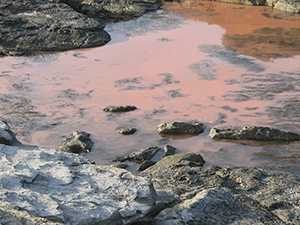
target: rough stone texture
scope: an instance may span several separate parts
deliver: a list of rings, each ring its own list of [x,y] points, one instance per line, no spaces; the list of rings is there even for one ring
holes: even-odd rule
[[[274,8],[279,10],[288,12],[293,13],[300,13],[300,0],[279,0],[274,4]]]
[[[281,142],[281,141],[285,142],[294,141],[300,141],[300,134],[284,131],[278,129],[266,127],[250,127],[246,126],[239,129],[223,129],[213,128],[211,129],[209,134],[211,138],[216,139],[242,140],[264,141],[276,141]]]
[[[121,128],[119,130],[118,128],[118,132],[121,134],[126,135],[132,135],[137,132],[137,129],[135,128]]]
[[[58,146],[58,150],[64,151],[66,152],[77,153],[90,152],[94,144],[90,137],[90,134],[82,131],[74,131],[71,136],[66,138],[63,142],[63,143]]]
[[[115,161],[115,162],[119,162],[118,167],[121,167],[126,169],[130,171],[142,171],[153,165],[159,161],[163,158],[167,156],[175,154],[177,150],[175,147],[169,145],[165,145],[163,148],[155,146],[140,150],[141,151],[134,152],[122,157],[118,157]]]
[[[185,224],[271,224],[290,224],[299,225],[300,217],[300,210],[299,206],[300,198],[300,183],[298,179],[291,174],[275,171],[271,172],[267,170],[256,168],[234,168],[204,167],[204,162],[200,155],[192,154],[179,154],[166,157],[153,166],[142,172],[143,176],[150,176],[156,190],[172,193],[176,193],[181,201],[173,207],[166,209],[159,214],[156,219],[156,224],[180,225]]]
[[[7,123],[3,121],[0,121],[0,144],[11,145],[17,145],[21,143],[17,140],[16,136]]]
[[[266,1],[267,0],[218,0],[218,1],[227,3],[240,4],[247,5],[260,6],[265,5]]]
[[[173,122],[166,122],[159,125],[157,129],[158,133],[164,135],[197,135],[203,132],[204,130],[204,126],[202,123],[196,122],[189,122],[191,123],[185,122],[176,122],[171,121]]]
[[[133,175],[128,171],[114,167],[106,166],[98,166],[90,164],[88,160],[75,154],[73,154],[50,150],[24,150],[20,148],[0,145],[0,224],[10,225],[25,224],[32,224],[36,225],[57,223],[77,225],[107,224],[112,225],[118,225],[141,222],[141,224],[147,221],[147,215],[155,209],[156,199],[156,194],[151,184],[147,179]],[[9,215],[17,216],[13,218]]]
[[[107,43],[110,39],[109,35],[103,30],[104,24],[77,12],[67,5],[56,0],[21,0],[15,1],[5,0],[1,0],[0,5],[0,55],[28,55],[40,52],[57,51],[79,48],[83,48],[97,46]]]
[[[103,109],[104,112],[117,113],[121,113],[133,111],[137,110],[137,107],[132,105],[128,105],[124,106],[108,106]]]
[[[161,0],[62,0],[73,7],[79,11],[91,17],[94,17],[107,19],[120,20],[129,19],[135,17],[140,16],[146,12],[158,9],[161,5]]]

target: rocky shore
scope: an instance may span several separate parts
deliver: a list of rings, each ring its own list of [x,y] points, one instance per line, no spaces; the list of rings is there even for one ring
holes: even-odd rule
[[[175,147],[167,145],[163,147],[152,147],[117,158],[111,165],[97,165],[84,157],[67,151],[79,153],[78,148],[90,150],[92,143],[88,134],[83,132],[74,132],[71,137],[66,139],[58,150],[46,149],[24,146],[17,140],[15,135],[6,123],[1,122],[0,135],[0,224],[10,225],[73,224],[84,225],[101,224],[106,225],[141,225],[147,224],[151,225],[212,224],[224,225],[233,224],[286,224],[300,225],[300,180],[290,173],[258,168],[225,168],[207,164],[200,154],[190,153],[180,154]],[[269,137],[266,141],[270,141],[274,136],[276,142],[279,137],[300,139],[296,134],[278,130],[257,127],[253,133],[254,127],[232,130],[217,130],[222,134],[227,131],[229,136],[234,134],[237,140],[239,134],[241,139],[254,139],[259,136],[258,141],[265,141],[263,137]],[[216,128],[210,132],[216,134]],[[190,129],[185,126],[181,129]]]

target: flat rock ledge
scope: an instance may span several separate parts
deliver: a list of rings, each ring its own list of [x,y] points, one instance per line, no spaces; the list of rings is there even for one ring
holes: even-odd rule
[[[207,225],[254,225],[300,225],[300,184],[299,179],[291,174],[266,170],[257,168],[223,168],[206,166],[202,156],[194,153],[169,155],[162,158],[156,163],[135,175],[126,170],[111,166],[104,166],[92,164],[85,158],[79,155],[60,151],[40,149],[32,150],[26,150],[21,147],[0,145],[0,224],[11,225],[93,225],[97,224],[106,225],[181,225],[185,224],[198,225],[202,224]]]
[[[135,176],[125,170],[109,166],[99,166],[91,164],[88,160],[75,154],[67,153],[51,150],[26,150],[15,147],[0,145],[0,224],[12,225],[21,224],[73,224],[77,225],[104,224],[115,225],[147,222],[148,215],[156,209],[156,193],[153,188],[151,182],[147,179],[139,176]]]

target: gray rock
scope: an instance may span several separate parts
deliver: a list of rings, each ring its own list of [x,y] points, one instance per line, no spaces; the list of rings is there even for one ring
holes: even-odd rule
[[[142,172],[142,175],[151,177],[155,190],[178,194],[179,202],[168,209],[163,210],[155,219],[155,224],[181,224],[242,224],[292,224],[299,225],[300,217],[300,210],[299,206],[300,196],[300,183],[298,178],[291,174],[282,172],[266,170],[257,168],[231,168],[209,167],[204,165],[204,161],[200,155],[194,154],[178,154],[166,157],[154,165]]]
[[[3,121],[0,121],[0,144],[11,145],[17,145],[21,143],[17,140],[16,136],[7,123]]]
[[[124,106],[108,106],[103,109],[104,112],[117,113],[121,113],[133,111],[137,110],[137,107],[132,105],[128,105]]]
[[[105,0],[107,1],[99,0],[62,0],[77,10],[91,17],[101,18],[106,19],[121,20],[128,19],[139,16],[149,11],[155,10],[161,7],[161,0]]]
[[[163,210],[155,219],[154,225],[179,225],[183,224],[202,225],[210,225],[214,224],[219,225],[241,225],[239,224],[248,225],[254,225],[252,224],[260,225],[264,224],[273,225],[282,225],[286,224],[255,201],[244,195],[234,193],[228,189],[224,188],[212,188],[198,192],[193,198],[184,201],[172,208]]]
[[[203,132],[204,130],[204,126],[202,123],[196,122],[189,122],[191,123],[185,122],[176,122],[171,121],[173,122],[166,122],[159,125],[157,129],[158,133],[162,135],[197,135]]]
[[[243,140],[264,141],[276,141],[281,142],[300,141],[300,134],[284,131],[278,129],[266,127],[246,126],[239,129],[226,129],[212,128],[210,131],[209,136],[214,139],[220,139],[239,140]]]
[[[57,148],[59,150],[67,152],[75,153],[79,153],[90,152],[94,144],[90,137],[90,134],[82,131],[74,131],[71,136],[66,138]]]
[[[5,0],[1,0],[0,5],[0,55],[29,55],[41,52],[46,52],[59,51],[77,48],[84,48],[98,46],[105,44],[110,40],[110,36],[104,31],[104,23],[97,21],[77,12],[69,6],[56,0],[21,0],[15,1]]]
[[[48,224],[93,225],[91,224],[118,225],[138,223],[142,224],[148,221],[148,215],[156,210],[156,193],[148,179],[138,176],[136,176],[125,170],[109,166],[99,166],[91,164],[88,160],[78,155],[52,150],[26,150],[16,147],[11,147],[0,145],[0,224],[12,225],[25,224],[35,225]]]
[[[163,147],[163,148],[155,146],[140,150],[141,151],[134,152],[122,157],[118,157],[115,161],[116,162],[120,162],[119,167],[126,168],[127,170],[134,171],[142,171],[153,165],[159,161],[163,158],[167,156],[175,154],[177,150],[174,146],[167,145]]]
[[[136,133],[137,129],[135,128],[122,128],[118,129],[118,131],[120,134],[127,135],[134,135],[132,134]]]

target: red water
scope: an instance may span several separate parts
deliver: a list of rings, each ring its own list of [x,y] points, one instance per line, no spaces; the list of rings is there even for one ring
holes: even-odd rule
[[[174,145],[182,151],[201,152],[210,162],[223,165],[259,165],[272,161],[271,156],[265,159],[257,158],[255,154],[265,151],[266,146],[248,146],[228,143],[212,142],[205,134],[190,138],[161,138],[155,131],[157,125],[162,122],[172,120],[198,120],[203,122],[209,127],[213,126],[264,125],[271,125],[273,120],[265,111],[268,106],[275,104],[277,99],[263,100],[252,98],[245,101],[238,101],[226,97],[229,93],[242,90],[243,74],[252,73],[258,74],[277,73],[281,71],[293,73],[300,72],[300,56],[293,50],[293,57],[261,60],[246,56],[251,62],[260,66],[262,70],[253,72],[247,64],[233,62],[202,51],[198,46],[223,46],[223,35],[231,30],[245,32],[249,29],[239,22],[232,27],[232,20],[221,20],[223,23],[211,22],[214,18],[218,21],[220,16],[194,16],[196,8],[190,11],[184,7],[180,9],[178,5],[170,5],[168,8],[184,16],[181,23],[170,29],[160,29],[130,36],[126,39],[98,48],[79,50],[37,57],[6,57],[0,59],[0,90],[1,94],[16,93],[32,100],[36,111],[46,114],[54,125],[46,129],[34,128],[20,138],[27,143],[36,144],[47,147],[55,147],[63,137],[78,129],[90,132],[96,142],[94,150],[87,156],[99,162],[106,162],[119,154],[135,150],[152,145],[167,143]],[[110,115],[101,110],[108,105],[126,105],[135,104],[140,110],[120,115]],[[138,133],[132,136],[120,136],[115,129],[121,126],[138,127]],[[277,25],[281,27],[289,23],[291,27],[300,25],[293,20],[284,20]],[[297,144],[281,147],[269,147],[274,149],[283,148],[299,148]],[[23,84],[26,88],[16,90],[14,83]],[[179,97],[170,97],[175,89],[180,91]],[[257,25],[255,20],[249,20],[252,29]],[[250,9],[260,16],[262,9]],[[233,12],[237,6],[232,6],[225,13]],[[210,71],[214,77],[204,78]],[[195,67],[191,65],[200,63],[202,68]],[[270,26],[274,26],[275,19],[267,19],[272,21]],[[233,15],[238,22],[240,14]],[[130,78],[132,82],[123,82]],[[22,126],[15,129],[22,130]],[[288,94],[284,92],[277,95]],[[268,26],[267,21],[263,26]],[[171,78],[167,74],[171,74]]]

